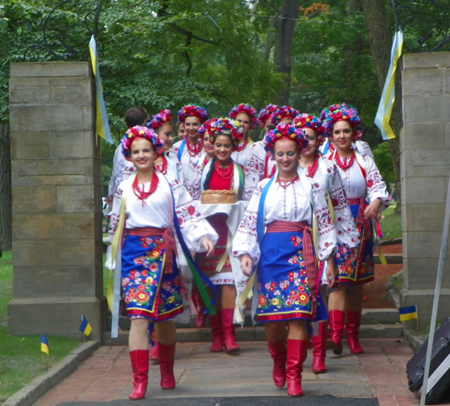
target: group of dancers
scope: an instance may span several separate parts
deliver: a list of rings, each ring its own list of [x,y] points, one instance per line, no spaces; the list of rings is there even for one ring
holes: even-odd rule
[[[162,389],[173,389],[176,384],[173,371],[176,335],[174,319],[189,320],[191,309],[197,312],[196,326],[203,326],[208,314],[212,337],[210,351],[234,354],[241,351],[235,339],[235,325],[243,325],[247,297],[251,297],[255,321],[264,324],[269,353],[273,360],[273,381],[279,389],[287,385],[288,396],[302,396],[302,373],[311,335],[313,351],[313,373],[326,373],[325,359],[327,347],[341,355],[344,328],[350,352],[357,355],[364,352],[358,339],[363,301],[363,285],[374,278],[373,254],[377,235],[375,224],[389,203],[386,186],[374,162],[368,144],[361,141],[361,121],[356,109],[344,103],[326,107],[318,117],[298,111],[292,107],[269,104],[258,115],[251,105],[242,103],[234,107],[227,117],[209,118],[205,108],[188,104],[178,111],[177,130],[178,141],[173,145],[172,117],[170,110],[163,110],[150,119],[143,108],[135,107],[128,110],[125,119],[128,129],[116,152],[109,192],[112,197],[109,232],[111,237],[121,235],[121,260],[116,262],[116,272],[121,272],[122,295],[130,322],[129,346],[133,377],[133,388],[129,399],[144,399],[148,382],[149,358],[156,359],[160,366]],[[262,140],[253,143],[248,133],[259,123],[264,135]],[[155,322],[153,350],[149,351],[149,326]],[[312,322],[318,322],[317,331],[313,334]]]

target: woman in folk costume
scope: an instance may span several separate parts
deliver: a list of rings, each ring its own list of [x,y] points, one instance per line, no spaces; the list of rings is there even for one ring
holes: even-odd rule
[[[359,235],[351,212],[349,208],[338,169],[334,163],[322,157],[317,147],[323,142],[325,129],[318,118],[308,114],[300,114],[294,120],[294,125],[304,131],[309,143],[301,152],[300,165],[311,184],[314,194],[319,194],[318,198],[326,198],[328,205],[331,209],[337,234],[337,239],[341,252],[355,258],[355,249],[359,244]],[[313,349],[313,359],[312,368],[314,374],[326,373],[325,361],[327,346],[327,321],[319,321],[318,333],[312,337]],[[327,286],[325,263],[320,263],[321,276],[320,283],[322,296],[326,298]],[[335,260],[336,267],[346,266],[345,260],[349,258],[345,254]]]
[[[329,312],[330,338],[335,346],[334,352],[338,354],[342,353],[342,338],[345,315],[346,323],[347,342],[351,353],[356,354],[364,352],[359,343],[359,331],[363,301],[363,284],[372,281],[374,277],[374,264],[373,260],[374,238],[378,235],[373,230],[373,222],[381,216],[380,212],[389,205],[389,196],[386,190],[386,186],[373,159],[366,155],[361,155],[353,148],[353,143],[362,136],[361,121],[357,111],[351,106],[343,103],[333,105],[322,111],[323,122],[327,135],[332,138],[335,149],[328,159],[335,163],[338,168],[348,202],[359,232],[361,245],[356,260],[343,263],[339,268],[339,289],[330,293],[328,302]],[[343,247],[339,247],[336,257],[346,254]]]
[[[155,159],[155,168],[164,175],[167,175],[171,178],[177,179],[179,183],[183,184],[184,182],[183,170],[180,162],[172,149],[173,133],[171,122],[172,115],[170,109],[164,109],[155,115],[146,123],[146,127],[154,130],[158,138],[164,142],[163,153]]]
[[[216,303],[216,316],[210,316],[210,323],[212,330],[212,344],[209,351],[218,352],[224,349],[230,354],[238,352],[240,349],[235,340],[235,322],[242,322],[239,309],[235,310],[237,293],[242,291],[247,279],[240,271],[240,265],[238,260],[231,256],[231,241],[245,211],[246,202],[241,201],[244,190],[244,177],[243,168],[231,159],[231,155],[242,138],[242,129],[237,123],[228,118],[215,118],[205,123],[206,131],[205,135],[209,135],[213,144],[214,156],[204,167],[201,178],[201,203],[199,210],[219,235],[213,256],[208,258],[201,254],[196,256],[199,267],[203,272],[218,289],[218,299]]]
[[[202,124],[208,119],[208,115],[205,109],[201,107],[193,105],[187,105],[178,111],[178,121],[184,124],[187,136],[182,140],[177,142],[173,145],[173,150],[182,165],[184,180],[184,184],[191,196],[195,196],[199,192],[195,190],[196,184],[192,182],[194,170],[203,149],[202,141],[198,130]]]
[[[173,132],[171,122],[171,111],[168,109],[164,109],[155,115],[146,123],[146,127],[154,130],[159,139],[164,142],[163,151],[155,160],[155,168],[170,179],[176,179],[179,183],[183,184],[183,172],[181,164],[171,149],[173,137]],[[184,256],[181,255],[177,257],[180,270],[183,276],[184,286],[189,293],[191,291],[192,281],[192,276]],[[156,362],[158,361],[158,357],[157,324],[152,336],[152,340],[154,344],[150,352],[150,359]],[[189,300],[183,300],[184,309],[183,314],[188,324],[190,315]],[[181,254],[181,247],[177,246],[177,252]],[[179,317],[184,317],[180,315]]]
[[[272,125],[276,126],[280,123],[291,124],[295,118],[299,113],[298,110],[295,109],[289,106],[282,106],[280,107],[279,107],[273,112],[272,117]]]
[[[150,322],[158,322],[158,345],[161,379],[160,385],[164,390],[176,387],[173,371],[175,348],[175,326],[171,319],[183,311],[180,288],[180,274],[175,261],[174,227],[184,237],[189,248],[194,251],[206,250],[207,255],[212,254],[217,236],[208,224],[196,210],[191,198],[184,187],[175,179],[168,179],[153,167],[155,160],[162,152],[163,144],[152,130],[145,127],[136,126],[129,129],[121,141],[124,156],[136,166],[136,175],[121,183],[114,198],[109,233],[114,236],[114,243],[119,245],[124,235],[120,258],[116,261],[125,299],[127,314],[131,322],[129,341],[130,356],[133,373],[133,390],[128,397],[133,400],[144,398],[148,382],[148,328]],[[117,332],[117,323],[113,330],[113,337]],[[113,313],[113,326],[117,314]]]
[[[269,178],[275,173],[276,167],[275,161],[268,151],[265,150],[264,145],[264,137],[263,135],[263,139],[254,143],[251,150],[251,157],[247,166],[247,170],[252,173],[256,181],[254,186],[256,187],[258,182],[264,179]],[[258,123],[261,127],[264,136],[270,129],[274,128],[272,121],[272,116],[277,108],[277,106],[273,104],[269,104],[261,110],[258,116]]]
[[[207,120],[199,129],[199,134],[203,141],[203,152],[198,161],[196,168],[198,171],[198,179],[200,179],[202,173],[205,166],[214,156],[213,145],[209,134],[206,130],[206,126],[209,126],[211,120]],[[207,319],[206,307],[202,300],[200,295],[196,286],[193,286],[191,298],[195,308],[197,315],[194,325],[195,327],[200,328],[204,327]],[[201,196],[195,196],[194,199],[199,199]]]
[[[301,385],[303,365],[307,355],[308,339],[307,322],[316,319],[319,312],[327,314],[318,290],[318,260],[327,261],[327,273],[330,283],[334,281],[333,260],[332,254],[336,246],[336,232],[326,203],[312,192],[310,183],[298,166],[301,151],[309,143],[303,132],[293,125],[281,123],[274,130],[267,133],[265,138],[267,149],[272,152],[277,164],[277,172],[272,178],[261,181],[250,201],[233,243],[233,255],[240,257],[242,271],[249,276],[253,265],[258,263],[255,283],[256,289],[253,294],[257,301],[256,311],[259,322],[264,322],[269,352],[274,362],[273,371],[273,379],[276,386],[281,388],[287,383],[289,396],[302,396],[303,392]],[[311,227],[317,221],[318,241],[313,241]],[[286,322],[290,328],[286,333]],[[314,250],[314,245],[318,245],[318,250]]]
[[[232,154],[232,159],[245,168],[247,167],[247,163],[251,156],[251,148],[253,143],[249,135],[250,130],[254,128],[257,121],[257,114],[255,109],[248,104],[242,103],[233,107],[228,116],[239,123],[243,130],[241,138],[238,145],[236,145]]]

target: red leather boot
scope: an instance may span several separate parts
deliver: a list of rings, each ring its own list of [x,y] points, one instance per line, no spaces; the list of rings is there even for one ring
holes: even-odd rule
[[[160,343],[158,344],[159,356],[160,374],[161,376],[160,385],[162,389],[173,389],[176,384],[173,369],[174,365],[175,349],[176,343],[174,342],[173,344],[167,345]]]
[[[197,287],[193,287],[192,291],[192,295],[191,295],[193,303],[197,311],[197,317],[193,325],[197,328],[203,328],[205,325],[207,314],[205,313],[206,307],[203,302],[200,295]]]
[[[344,324],[344,318],[345,312],[338,310],[330,310],[328,313],[329,318],[330,332],[330,341],[331,341],[334,354],[338,355],[342,354],[342,340]]]
[[[217,314],[213,316],[210,316],[210,320],[212,339],[212,343],[210,347],[210,352],[222,352],[224,345],[223,341],[222,322],[220,312],[217,312]]]
[[[274,342],[267,340],[268,348],[269,352],[274,363],[273,366],[273,380],[275,384],[278,388],[284,388],[286,381],[286,370],[287,350],[287,346],[286,339],[282,339]]]
[[[287,386],[288,396],[295,397],[303,396],[303,391],[301,385],[303,365],[307,355],[308,340],[295,340],[287,339],[287,361],[286,370]]]
[[[319,326],[317,335],[312,337],[313,349],[313,355],[312,370],[314,374],[326,373],[326,368],[325,364],[326,352],[327,327],[328,323],[326,321],[322,321],[318,323]]]
[[[129,396],[129,399],[134,400],[143,399],[147,390],[148,380],[149,350],[135,350],[130,352],[130,358],[132,367],[133,375],[133,389]]]
[[[222,326],[223,338],[225,349],[227,353],[232,354],[240,351],[240,347],[237,344],[235,340],[235,328],[233,323],[233,319],[234,309],[221,309]]]
[[[347,321],[346,322],[346,326],[347,340],[350,351],[353,354],[361,354],[365,352],[360,345],[359,340],[359,330],[361,322],[361,312],[347,311],[346,314]]]

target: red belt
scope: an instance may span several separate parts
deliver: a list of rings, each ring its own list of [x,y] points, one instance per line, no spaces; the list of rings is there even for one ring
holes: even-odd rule
[[[356,219],[356,226],[362,226],[364,230],[364,239],[367,240],[372,238],[372,230],[370,220],[364,217],[364,209],[368,206],[365,198],[348,198],[348,205],[359,205],[358,213]]]
[[[165,259],[165,273],[171,273],[172,269],[173,259],[176,254],[176,246],[175,241],[170,228],[143,227],[144,228],[139,228],[127,229],[127,234],[135,236],[151,237],[162,236],[163,238],[164,246],[166,254]]]
[[[299,231],[303,231],[302,246],[303,255],[305,260],[306,267],[306,271],[310,288],[311,296],[314,303],[317,298],[317,285],[318,263],[313,249],[312,234],[312,230],[307,222],[272,221],[274,222],[268,224],[266,232],[269,233],[280,232]]]

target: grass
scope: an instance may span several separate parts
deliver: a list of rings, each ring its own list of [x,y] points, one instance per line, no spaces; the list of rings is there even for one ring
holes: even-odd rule
[[[57,363],[67,355],[75,348],[80,345],[80,341],[63,337],[47,336],[50,350],[50,355],[40,352],[40,336],[36,335],[28,336],[12,336],[8,334],[7,327],[7,304],[12,300],[12,251],[3,252],[3,256],[0,260],[0,356],[0,404],[27,384],[36,377],[44,373],[51,367]]]
[[[401,215],[394,213],[395,208],[397,203],[393,202],[389,208],[388,208],[382,213],[384,217],[380,223],[380,226],[383,233],[383,237],[382,240],[388,240],[400,238],[402,237],[402,230]]]

